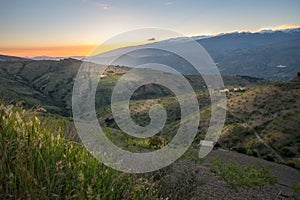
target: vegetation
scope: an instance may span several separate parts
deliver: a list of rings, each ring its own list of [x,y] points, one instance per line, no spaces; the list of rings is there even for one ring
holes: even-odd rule
[[[250,189],[256,187],[261,187],[269,185],[273,185],[277,182],[276,177],[270,174],[269,170],[266,167],[262,166],[258,169],[255,168],[253,164],[250,164],[246,166],[239,166],[236,162],[232,160],[227,163],[222,163],[218,157],[211,162],[212,166],[216,169],[216,174],[219,178],[221,180],[226,182],[228,189],[229,187],[228,192],[224,194],[223,199],[229,194],[232,190],[237,191],[242,188],[245,189]]]
[[[8,103],[22,102],[27,108],[38,105],[42,105],[47,111],[65,116],[71,116],[71,99],[74,81],[82,62],[74,59],[66,59],[58,61],[42,60],[17,59],[13,57],[10,59],[4,59],[2,62],[0,57],[0,98],[2,98]],[[113,86],[114,86],[123,73],[125,73],[130,68],[118,66],[110,66],[104,73],[108,76],[102,79],[101,78],[96,95],[96,106],[98,113],[105,113],[110,109],[106,106],[109,105]],[[163,87],[162,86],[142,86],[138,92],[132,98],[138,100],[144,99],[155,98],[170,95],[170,91]],[[258,79],[244,76],[242,77],[224,76],[224,81],[227,87],[237,85],[252,86],[264,84],[264,83],[268,82],[262,79]],[[187,77],[195,91],[205,91],[206,85],[201,76],[187,75]]]
[[[6,104],[19,102],[22,106],[0,105],[0,199],[17,198],[24,199],[28,198],[55,199],[67,198],[74,199],[196,199],[202,194],[201,186],[205,187],[206,181],[201,175],[199,168],[202,164],[198,157],[199,140],[203,140],[207,131],[211,113],[209,94],[201,77],[193,75],[186,76],[195,90],[199,104],[201,118],[198,133],[190,149],[173,165],[152,173],[137,175],[118,172],[103,165],[93,158],[80,142],[71,119],[71,98],[73,82],[81,62],[71,59],[60,61],[33,61],[20,59],[0,63],[0,95]],[[299,84],[278,82],[248,89],[244,92],[229,92],[226,122],[220,139],[217,144],[217,148],[235,151],[271,161],[280,162],[277,156],[281,156],[286,164],[295,168],[300,168],[300,138],[299,133],[300,117]],[[101,79],[96,94],[96,109],[100,123],[104,128],[106,134],[114,144],[132,152],[148,152],[163,148],[176,135],[181,119],[181,113],[180,106],[177,100],[167,88],[153,84],[146,85],[136,90],[130,102],[131,117],[138,124],[145,127],[150,121],[148,110],[155,104],[161,104],[166,109],[168,118],[164,127],[158,134],[147,139],[134,138],[119,130],[111,113],[110,98],[113,87],[121,76],[128,68],[118,67],[112,67],[106,71],[106,77]],[[275,180],[268,169],[262,166],[258,168],[252,165],[240,166],[234,161],[223,164],[217,160],[211,164],[217,170],[215,175],[227,183],[228,191],[232,191],[274,184]],[[241,86],[251,87],[267,83],[263,80],[244,76],[224,76],[226,86],[230,88]],[[270,148],[274,150],[278,155],[274,155]],[[299,188],[295,183],[294,188]]]
[[[292,187],[295,191],[299,192],[300,190],[300,183],[296,183],[298,184],[294,184]]]
[[[0,108],[0,158],[1,162],[0,175],[0,199],[7,199],[11,198],[18,199],[59,199],[63,198],[80,199],[151,199],[155,198],[156,193],[152,190],[153,184],[144,178],[124,173],[118,172],[107,167],[100,163],[90,155],[81,143],[74,142],[64,138],[63,131],[64,127],[58,126],[52,123],[49,127],[39,119],[36,111],[32,110],[26,111],[19,107],[11,106],[5,106],[1,103]]]
[[[200,194],[204,192],[200,188],[206,184],[206,182],[203,177],[200,177],[198,173],[199,173],[194,164],[183,160],[163,170],[163,173],[158,174],[160,180],[157,186],[158,191],[160,195],[164,199],[198,199]]]
[[[219,142],[222,148],[230,149],[253,156],[259,157],[271,161],[280,162],[284,161],[288,165],[299,169],[300,165],[299,160],[300,154],[299,150],[300,140],[296,140],[299,136],[300,123],[300,108],[299,83],[295,82],[279,82],[277,83],[256,87],[247,91],[240,96],[234,96],[228,99],[228,110],[225,128],[224,129],[221,140]],[[282,159],[278,159],[280,155]]]
[[[18,106],[0,104],[0,158],[1,162],[0,185],[0,199],[18,198],[43,199],[59,199],[63,198],[74,199],[163,199],[167,198],[176,199],[190,199],[199,196],[202,192],[201,187],[206,184],[206,180],[201,177],[199,165],[198,152],[192,148],[177,162],[170,166],[155,172],[140,175],[136,175],[119,172],[105,166],[92,157],[80,142],[73,141],[73,134],[67,134],[70,129],[70,119],[42,113],[42,108],[25,110]],[[262,186],[275,183],[274,179],[266,168],[261,168],[257,171],[253,166],[241,167],[233,162],[225,164],[215,161],[212,166],[218,169],[217,175],[227,182],[230,190],[241,188],[250,188],[256,186]],[[125,141],[122,145],[134,145],[138,149],[142,148],[151,149],[161,148],[165,141],[162,137],[154,136],[147,140],[134,140],[121,134],[113,133],[109,128],[105,127],[105,131],[112,140],[116,142],[121,138]]]

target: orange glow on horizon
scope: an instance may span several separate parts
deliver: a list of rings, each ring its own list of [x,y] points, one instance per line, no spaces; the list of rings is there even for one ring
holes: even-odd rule
[[[59,57],[80,56],[87,56],[94,55],[112,50],[119,48],[130,46],[139,45],[147,43],[148,42],[132,42],[128,43],[118,44],[114,44],[92,45],[61,46],[29,47],[0,47],[0,55],[6,55],[24,57],[46,56],[55,57]]]
[[[129,43],[115,44],[106,44],[97,46],[97,48],[94,48],[92,52],[90,52],[89,56],[93,56],[98,54],[110,51],[116,49],[125,47],[141,45],[148,43],[151,43],[149,42],[127,42]]]
[[[26,57],[44,56],[57,57],[78,56],[85,56],[89,54],[89,52],[95,48],[95,46],[91,45],[80,45],[76,46],[60,46],[40,47],[0,47],[0,54],[15,56]]]

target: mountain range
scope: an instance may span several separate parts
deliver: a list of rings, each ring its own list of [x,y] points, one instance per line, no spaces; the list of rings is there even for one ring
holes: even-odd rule
[[[149,44],[141,45],[141,50],[124,53],[133,47],[126,47],[113,50],[96,55],[91,59],[100,64],[108,64],[135,67],[147,63],[157,63],[167,65],[177,70],[181,73],[188,75],[198,74],[190,63],[175,54],[157,49],[154,47],[173,46],[178,46],[178,48],[192,39],[199,43],[207,51],[214,61],[223,75],[244,75],[261,78],[273,81],[287,81],[292,79],[300,70],[300,27],[295,29],[273,30],[264,30],[257,32],[240,32],[224,33],[213,36],[206,35],[200,36],[174,38]],[[59,57],[41,56],[20,58],[11,56],[0,55],[0,61],[33,60],[53,60],[57,61],[69,58],[80,60],[90,59],[90,57],[81,56]],[[111,60],[116,60],[112,63],[110,63]],[[148,48],[151,44],[151,49]],[[193,52],[193,49],[188,50]]]
[[[227,75],[245,75],[263,78],[274,81],[283,80],[291,80],[300,69],[300,28],[295,29],[289,29],[273,31],[267,30],[253,33],[249,32],[237,32],[215,35],[217,36],[197,36],[191,38],[202,45],[214,60],[222,74]],[[101,64],[110,64],[127,66],[132,67],[147,63],[158,63],[170,66],[175,69],[184,74],[198,74],[190,64],[180,57],[172,53],[160,50],[155,48],[174,45],[178,49],[184,44],[188,42],[188,38],[173,38],[168,40],[140,46],[141,50],[125,53],[125,51],[130,51],[132,47],[127,47],[114,50],[96,55],[92,59]],[[193,51],[193,49],[188,49],[185,51]],[[112,63],[108,63],[112,60],[116,60]]]

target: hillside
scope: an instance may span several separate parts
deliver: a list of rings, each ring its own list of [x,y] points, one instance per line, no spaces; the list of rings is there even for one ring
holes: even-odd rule
[[[13,56],[4,55],[0,55],[0,61],[27,61],[31,60],[28,58],[24,58]]]
[[[65,116],[71,116],[71,99],[73,88],[73,84],[78,70],[82,62],[74,59],[65,59],[60,61],[44,60],[37,61],[33,60],[4,61],[0,61],[0,98],[3,98],[7,102],[22,102],[26,106],[30,107],[40,105],[46,108],[49,112],[61,114]],[[107,77],[101,80],[101,86],[96,93],[97,105],[98,108],[110,103],[109,97],[110,97],[113,87],[119,78],[121,74],[126,72],[129,69],[125,67],[120,67],[110,66],[105,73]],[[250,87],[266,83],[266,80],[243,76],[224,76],[225,85],[230,86],[248,86]],[[154,87],[153,90],[151,85],[148,91],[152,90],[152,96],[148,93],[146,88],[144,86],[141,91],[144,94],[137,98],[142,98],[144,99],[168,95],[171,93],[167,90],[163,90],[159,87]],[[186,76],[196,91],[201,91],[205,89],[205,84],[203,80],[200,76],[192,76]]]
[[[214,60],[219,68],[222,75],[244,75],[263,78],[268,80],[277,81],[290,81],[300,69],[300,62],[299,58],[300,46],[300,28],[296,29],[290,29],[277,31],[245,32],[238,32],[222,34],[208,37],[192,37],[197,42],[202,45]],[[143,45],[141,50],[130,52],[131,47],[122,48],[101,54],[97,55],[94,59],[103,64],[115,59],[114,64],[132,67],[147,63],[158,63],[170,66],[184,74],[197,74],[194,68],[184,59],[173,53],[161,50],[161,47],[168,47],[176,49],[182,48],[183,44],[187,44],[187,38],[174,38],[169,40]],[[193,52],[193,49],[185,49],[185,52]],[[124,54],[125,50],[131,53]]]
[[[236,92],[232,91],[228,93],[227,118],[221,137],[216,146],[218,148],[236,151],[245,154],[274,162],[283,163],[291,166],[300,169],[300,120],[300,87],[299,83],[291,82],[277,82],[279,83],[268,84],[251,88],[245,92],[241,91]],[[149,108],[158,103],[162,104],[166,108],[168,116],[164,129],[158,134],[168,141],[172,139],[178,128],[180,120],[180,108],[177,101],[173,96],[168,97],[162,97],[149,100],[136,100],[131,102],[130,106],[131,116],[136,123],[143,126],[147,125],[150,121],[148,114]],[[202,92],[197,92],[197,96],[200,108],[200,113],[201,119],[200,121],[199,132],[194,143],[197,146],[206,133],[208,127],[210,116],[210,101],[208,93],[204,91]],[[103,122],[108,126],[114,129],[118,129],[108,109],[105,115],[100,115]]]
[[[42,105],[48,110],[55,113],[61,113],[65,115],[70,114],[70,103],[72,87],[76,73],[80,66],[80,62],[72,59],[66,59],[68,60],[56,61],[15,61],[0,62],[1,97],[8,101],[18,102],[21,101],[26,105],[30,106],[37,105]]]
[[[257,87],[239,95],[231,97],[228,101],[228,116],[226,125],[223,132],[222,138],[219,142],[220,146],[231,149],[254,156],[263,158],[271,161],[284,162],[296,168],[300,168],[300,120],[300,84],[295,82],[290,82],[288,83],[276,83],[269,85]]]
[[[242,49],[235,49],[230,51],[220,52],[212,54],[214,59],[218,64],[220,70],[222,74],[226,74],[230,75],[235,74],[245,75],[257,77],[262,77],[268,80],[277,81],[279,80],[284,81],[289,81],[296,75],[300,68],[300,59],[299,61],[300,53],[300,39],[295,39],[281,42],[273,44],[264,45],[250,48]]]
[[[92,157],[81,143],[70,140],[70,131],[67,127],[72,120],[55,115],[49,115],[36,110],[25,110],[17,106],[0,104],[0,156],[1,160],[0,177],[0,199],[19,198],[23,199],[30,198],[47,198],[58,199],[62,198],[81,199],[162,199],[170,198],[181,199],[222,199],[230,187],[226,181],[220,180],[213,163],[216,157],[221,157],[223,165],[227,166],[230,161],[235,162],[233,167],[240,172],[236,175],[234,171],[226,172],[226,174],[240,177],[241,173],[248,182],[254,177],[262,173],[251,187],[241,186],[226,196],[231,199],[239,199],[241,195],[248,199],[255,199],[262,198],[271,200],[275,198],[286,199],[296,199],[300,196],[297,192],[299,180],[299,172],[292,168],[236,153],[221,151],[214,151],[210,153],[204,162],[198,159],[197,154],[198,149],[191,149],[180,159],[171,165],[158,171],[141,175],[122,173],[105,166]],[[150,143],[145,142],[143,147],[154,150]],[[127,139],[127,145],[136,148],[136,144]],[[114,137],[112,132],[106,129],[106,134],[110,137]],[[250,170],[248,174],[245,169]],[[255,169],[251,164],[255,164]],[[273,180],[269,183],[268,179]]]
[[[268,83],[262,79],[245,76],[223,76],[224,83],[227,88],[246,87],[247,92],[229,92],[227,120],[223,133],[223,138],[218,142],[221,147],[235,150],[240,152],[270,160],[289,163],[292,167],[300,167],[298,135],[299,131],[298,122],[300,109],[299,86],[299,82],[264,84]],[[26,107],[41,106],[51,113],[56,113],[67,116],[71,116],[71,98],[74,80],[82,61],[69,59],[58,61],[0,61],[0,96],[7,102],[20,102]],[[180,118],[180,112],[179,105],[168,89],[157,85],[147,85],[138,89],[132,96],[131,109],[133,119],[142,126],[149,123],[148,111],[151,106],[157,103],[164,105],[168,112],[167,124],[162,132],[166,140],[171,139],[177,129]],[[100,86],[96,93],[96,110],[101,122],[110,127],[117,129],[110,112],[110,97],[114,86],[122,74],[126,72],[128,68],[111,66],[105,72],[108,76],[100,80]],[[188,75],[187,78],[196,92],[203,119],[200,122],[199,133],[196,140],[198,143],[205,133],[208,123],[210,102],[205,83],[200,76]]]
[[[237,192],[230,194],[230,198],[238,199],[240,195],[249,195],[249,199],[258,198],[272,199],[279,197],[283,199],[294,199],[298,194],[291,188],[298,188],[299,177],[296,169],[300,169],[300,126],[300,86],[296,79],[292,82],[279,82],[271,83],[263,79],[246,76],[223,76],[225,87],[229,89],[228,95],[227,119],[220,139],[216,145],[216,149],[203,161],[198,159],[199,143],[204,137],[208,127],[210,116],[210,100],[205,83],[200,76],[192,75],[185,76],[195,90],[199,104],[201,120],[197,135],[192,146],[179,160],[169,167],[144,176],[132,176],[109,170],[110,177],[125,177],[116,182],[112,182],[102,174],[108,168],[96,164],[95,160],[88,156],[76,134],[72,120],[58,115],[71,116],[71,98],[74,80],[82,61],[71,59],[56,61],[38,61],[28,60],[0,62],[0,94],[5,103],[21,103],[25,108],[36,107],[34,111],[26,111],[18,107],[1,105],[1,115],[10,117],[2,117],[0,121],[1,142],[10,140],[13,146],[1,145],[7,150],[0,152],[13,152],[5,155],[7,159],[13,159],[11,155],[21,155],[18,149],[11,148],[14,146],[22,148],[21,143],[28,140],[29,134],[33,145],[40,142],[45,145],[28,147],[28,155],[37,155],[33,152],[40,152],[43,159],[52,170],[58,170],[57,174],[48,174],[44,167],[33,169],[29,166],[21,168],[27,172],[18,171],[16,167],[20,162],[27,163],[31,160],[40,163],[40,157],[21,157],[6,167],[1,169],[5,175],[1,177],[1,193],[9,195],[8,187],[13,187],[13,192],[21,197],[25,197],[30,189],[30,197],[37,195],[37,191],[43,190],[46,196],[52,195],[67,196],[77,195],[85,198],[89,195],[107,195],[109,189],[121,186],[125,190],[110,194],[118,198],[133,199],[143,195],[150,199],[148,192],[153,192],[158,198],[175,197],[221,199],[228,189],[226,181],[219,181],[218,176],[210,160],[220,156],[223,163],[236,160],[239,167],[255,165],[266,167],[279,181],[275,185],[251,189],[243,189],[239,188]],[[122,75],[130,69],[126,67],[110,66],[105,72],[105,77],[101,79],[96,94],[96,109],[99,120],[109,138],[118,146],[131,152],[147,152],[157,150],[167,144],[177,132],[181,118],[179,105],[172,92],[166,88],[152,84],[143,86],[134,92],[130,102],[131,117],[138,125],[145,126],[150,122],[149,109],[157,103],[162,104],[167,110],[167,120],[164,128],[155,136],[148,139],[140,139],[129,136],[121,131],[115,123],[110,109],[110,97],[114,86]],[[87,159],[91,167],[86,171],[80,163],[77,168],[68,168],[78,161],[73,152]],[[74,194],[72,180],[74,169],[78,174],[76,180],[84,186]],[[31,181],[31,176],[42,188],[20,188],[16,186],[20,183],[26,185]],[[106,182],[108,187],[99,190],[94,178],[91,174],[97,176],[99,183]],[[45,175],[53,178],[52,187],[41,178]],[[61,158],[61,152],[67,152],[72,161]],[[183,185],[181,180],[191,181],[193,177],[197,177],[197,181]],[[54,148],[50,154],[55,156],[55,160],[48,160],[49,154],[48,150]],[[12,176],[15,177],[16,185],[8,186]],[[174,181],[180,185],[181,190],[174,191]],[[38,129],[30,129],[31,123],[38,123]],[[142,187],[128,194],[137,185]],[[56,137],[52,140],[46,140],[52,134]],[[65,174],[65,182],[60,178],[60,174]],[[19,126],[25,127],[26,132],[20,131]],[[86,179],[81,183],[82,174]],[[70,186],[61,189],[66,183]],[[287,179],[286,175],[294,177]],[[23,181],[20,177],[27,177]],[[236,91],[234,88],[243,88]],[[46,112],[41,108],[46,108]]]

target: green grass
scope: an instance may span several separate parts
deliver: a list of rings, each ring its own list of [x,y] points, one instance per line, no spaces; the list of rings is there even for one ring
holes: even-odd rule
[[[292,185],[292,187],[295,191],[299,192],[300,190],[300,183],[295,183],[297,184]]]
[[[211,161],[212,167],[214,167],[216,172],[217,177],[221,180],[224,181],[229,189],[225,194],[222,199],[225,199],[228,193],[233,190],[237,191],[240,189],[250,189],[258,187],[263,187],[269,185],[273,185],[277,183],[277,178],[273,176],[265,166],[260,166],[257,170],[252,163],[245,166],[239,166],[236,161],[232,160],[227,163],[222,163],[218,157]]]
[[[152,189],[153,183],[147,179],[135,175],[118,172],[105,166],[92,157],[82,144],[64,138],[63,131],[63,123],[55,124],[55,119],[50,125],[40,120],[36,112],[32,110],[23,110],[22,108],[14,106],[5,106],[1,103],[0,108],[0,157],[1,161],[0,174],[0,199],[28,199],[63,199],[67,198],[76,199],[153,199],[156,195]]]

